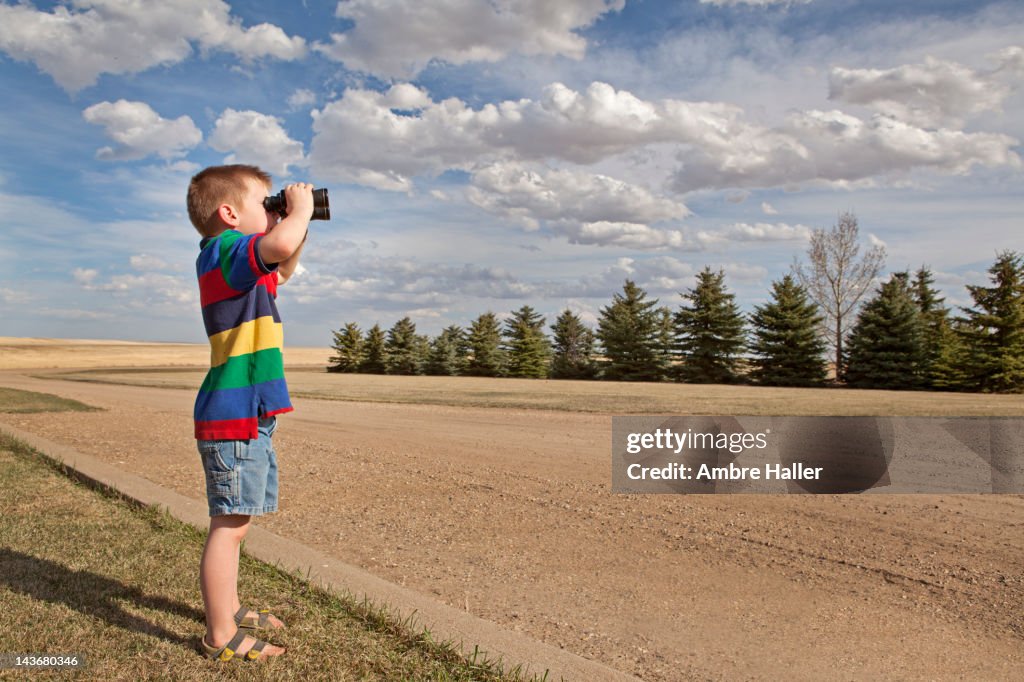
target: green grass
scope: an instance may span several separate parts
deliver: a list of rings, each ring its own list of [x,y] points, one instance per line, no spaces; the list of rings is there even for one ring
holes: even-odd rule
[[[440,642],[410,619],[399,621],[387,609],[323,590],[294,575],[242,554],[238,580],[244,603],[271,609],[289,625],[285,631],[268,637],[289,650],[283,657],[254,664],[213,662],[200,655],[198,642],[205,630],[203,606],[198,584],[198,566],[206,534],[155,509],[141,508],[110,491],[96,489],[68,476],[62,466],[0,431],[0,631],[5,635],[0,650],[7,653],[84,654],[88,667],[85,671],[36,672],[31,675],[47,679],[134,680],[147,679],[186,680],[522,680],[518,666],[507,671],[478,652],[467,660],[450,643]],[[0,670],[0,679],[25,679],[24,671]]]
[[[82,403],[78,401],[49,394],[3,387],[0,387],[0,413],[28,413],[66,411],[96,411],[100,409]]]

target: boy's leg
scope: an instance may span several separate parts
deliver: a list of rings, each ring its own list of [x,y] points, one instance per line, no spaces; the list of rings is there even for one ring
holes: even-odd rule
[[[210,528],[200,564],[200,582],[205,608],[207,627],[206,643],[219,648],[229,641],[237,629],[233,616],[238,609],[237,585],[240,544],[249,527],[250,517],[246,515],[211,516]],[[255,644],[255,638],[247,637],[239,646],[237,653],[244,654]],[[277,655],[284,652],[283,648],[267,645],[262,655]]]
[[[234,583],[234,589],[232,601],[232,615],[240,611],[241,605],[237,589],[237,569],[236,572],[236,579]],[[284,623],[274,615],[270,614],[269,619],[270,626],[276,629],[284,628]],[[251,617],[257,617],[259,614],[249,609],[245,615]],[[240,559],[240,544],[236,560],[236,568]]]

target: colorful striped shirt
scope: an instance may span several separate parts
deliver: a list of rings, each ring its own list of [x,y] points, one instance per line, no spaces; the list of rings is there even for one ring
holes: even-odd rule
[[[234,230],[226,230],[216,237],[203,239],[196,264],[204,326],[211,345],[211,367],[199,391],[194,407],[195,437],[201,440],[247,440],[258,438],[257,422],[259,417],[271,416],[292,410],[284,375],[282,350],[283,326],[275,303],[278,279],[275,263],[270,268],[261,261],[258,245],[264,234],[246,235]]]

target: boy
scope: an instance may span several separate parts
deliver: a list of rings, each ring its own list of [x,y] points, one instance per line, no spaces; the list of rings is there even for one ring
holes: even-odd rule
[[[313,209],[312,185],[297,182],[284,188],[288,215],[282,220],[262,207],[272,183],[269,175],[254,166],[234,165],[206,168],[191,179],[187,199],[189,218],[202,237],[197,265],[203,319],[211,345],[211,367],[197,397],[194,410],[195,434],[205,473],[211,525],[201,560],[200,577],[207,627],[201,646],[208,656],[220,660],[260,660],[286,652],[250,634],[258,627],[280,629],[284,623],[264,611],[258,614],[241,607],[237,592],[239,550],[252,516],[277,511],[277,462],[271,439],[277,424],[275,415],[292,410],[285,380],[281,353],[283,329],[275,303],[278,285],[284,284],[296,269]]]

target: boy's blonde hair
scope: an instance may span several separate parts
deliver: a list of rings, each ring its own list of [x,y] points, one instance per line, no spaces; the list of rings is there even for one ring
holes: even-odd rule
[[[225,203],[241,206],[249,189],[247,180],[253,179],[263,183],[269,190],[272,186],[272,178],[268,173],[252,165],[235,164],[229,165],[208,167],[193,177],[190,182],[187,195],[187,207],[190,220],[199,233],[206,237],[216,236],[213,232],[219,232],[216,228],[217,224],[214,219],[220,206]]]

